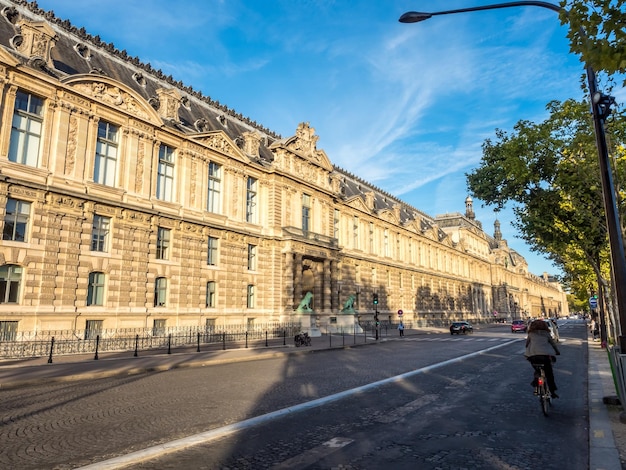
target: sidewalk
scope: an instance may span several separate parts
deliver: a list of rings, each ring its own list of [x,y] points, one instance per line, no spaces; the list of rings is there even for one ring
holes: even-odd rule
[[[608,355],[606,349],[601,348],[600,342],[588,341],[588,395],[589,417],[590,470],[622,470],[617,443],[614,436],[608,410],[603,400],[604,397],[611,397],[617,395],[611,371]]]
[[[187,367],[197,367],[245,361],[258,360],[290,354],[307,354],[320,350],[361,347],[376,343],[374,339],[355,345],[348,341],[343,346],[341,336],[333,336],[332,343],[327,337],[315,338],[312,346],[297,348],[291,344],[276,347],[250,348],[198,352],[193,348],[170,354],[160,351],[154,353],[144,352],[137,357],[131,352],[101,354],[96,361],[92,354],[79,356],[55,356],[52,363],[48,363],[48,357],[19,360],[0,361],[0,389],[18,388],[41,383],[62,382],[147,373]],[[598,342],[588,341],[588,385],[590,470],[622,470],[619,454],[608,411],[602,398],[616,394],[607,353]],[[417,330],[405,330],[405,336],[448,333],[446,328],[429,328]],[[395,334],[380,338],[379,342],[400,340]]]

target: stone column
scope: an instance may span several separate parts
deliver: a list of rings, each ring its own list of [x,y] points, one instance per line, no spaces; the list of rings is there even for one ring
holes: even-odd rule
[[[294,277],[294,300],[293,304],[296,305],[300,302],[303,296],[302,291],[302,261],[303,259],[302,254],[295,254]]]
[[[323,303],[322,308],[325,313],[332,313],[332,300],[333,286],[331,274],[331,260],[325,259],[323,262]]]

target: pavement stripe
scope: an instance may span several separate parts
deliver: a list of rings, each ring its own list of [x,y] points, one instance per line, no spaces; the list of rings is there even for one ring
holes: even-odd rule
[[[154,459],[165,454],[180,451],[195,445],[204,444],[235,433],[273,420],[292,413],[314,408],[369,390],[391,383],[400,382],[405,379],[474,357],[517,342],[516,339],[481,350],[418,369],[402,374],[331,395],[279,410],[208,431],[148,448],[115,458],[82,467],[75,470],[105,470],[118,469],[147,460]]]
[[[273,470],[284,470],[298,468],[306,468],[326,456],[331,454],[336,451],[353,442],[353,439],[343,438],[334,438],[316,447],[311,449],[270,468]]]

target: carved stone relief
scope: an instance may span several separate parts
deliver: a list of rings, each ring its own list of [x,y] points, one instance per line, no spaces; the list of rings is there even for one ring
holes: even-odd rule
[[[113,86],[100,82],[74,84],[74,88],[103,102],[117,107],[121,110],[129,113],[135,116],[143,118],[148,118],[148,114],[144,111],[139,103],[129,94],[121,90],[117,86]]]

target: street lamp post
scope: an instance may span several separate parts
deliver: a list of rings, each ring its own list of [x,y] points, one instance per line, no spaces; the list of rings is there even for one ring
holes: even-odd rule
[[[590,65],[586,65],[586,70],[593,117],[600,172],[604,206],[611,254],[611,262],[616,300],[620,327],[619,346],[621,353],[626,353],[626,261],[617,205],[605,134],[604,123],[610,112],[610,105],[614,103],[614,99],[598,91],[595,72]],[[403,23],[414,23],[426,20],[434,16],[467,12],[523,6],[536,6],[549,9],[558,13],[564,10],[559,6],[548,2],[536,1],[519,1],[428,13],[420,12],[406,12],[398,20]],[[586,37],[583,30],[582,34]]]

